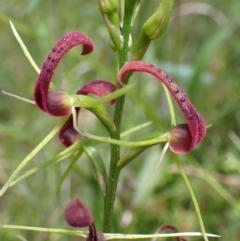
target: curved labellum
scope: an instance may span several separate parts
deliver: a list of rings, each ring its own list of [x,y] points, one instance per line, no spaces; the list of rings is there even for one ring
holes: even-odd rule
[[[95,80],[90,82],[85,85],[80,89],[77,92],[77,94],[82,95],[86,95],[90,94],[102,97],[111,93],[114,92],[116,88],[115,85],[110,82],[103,80]],[[80,133],[75,130],[73,126],[73,116],[71,115],[64,125],[62,127],[59,132],[59,139],[60,143],[66,147],[68,147],[77,141],[80,137]],[[76,108],[77,115],[77,117],[80,111],[80,108]],[[115,103],[115,100],[112,100],[109,102],[111,105]]]
[[[52,49],[48,55],[43,65],[36,84],[34,94],[35,101],[39,108],[46,112],[50,114],[47,107],[47,103],[49,87],[52,77],[57,66],[64,55],[72,48],[78,45],[83,45],[82,55],[86,55],[92,52],[94,48],[94,45],[92,41],[89,37],[82,33],[77,31],[74,31],[67,34],[60,39]]]
[[[127,75],[133,72],[143,72],[151,74],[164,84],[167,88],[178,104],[182,111],[187,121],[191,136],[191,141],[188,149],[182,150],[173,146],[169,143],[171,150],[175,153],[183,154],[189,152],[204,138],[206,131],[206,127],[205,123],[203,119],[189,100],[186,95],[170,76],[163,71],[157,67],[153,65],[143,61],[132,61],[134,62],[129,62],[124,65],[121,69],[119,73],[119,79],[120,83],[124,85],[124,80]]]

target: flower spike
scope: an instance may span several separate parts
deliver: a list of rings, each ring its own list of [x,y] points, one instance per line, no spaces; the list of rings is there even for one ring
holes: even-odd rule
[[[47,113],[54,115],[49,111],[47,101],[48,103],[48,98],[49,86],[53,75],[56,68],[60,61],[67,52],[72,48],[78,45],[83,45],[82,55],[86,55],[92,52],[94,48],[93,41],[87,36],[80,32],[74,31],[67,34],[60,39],[52,49],[48,55],[43,65],[40,73],[35,87],[34,96],[37,106],[41,109]]]
[[[178,145],[176,138],[171,138],[171,132],[169,140],[170,149],[175,153],[182,154],[190,152],[204,137],[206,133],[206,126],[204,121],[200,114],[197,111],[193,105],[189,100],[186,95],[170,76],[160,69],[152,64],[142,61],[133,61],[125,64],[121,69],[119,73],[119,80],[122,85],[124,85],[125,77],[129,74],[133,72],[143,72],[151,74],[164,84],[167,88],[178,104],[182,111],[188,123],[188,128],[185,128],[185,130],[190,132],[189,137],[185,132],[185,135],[189,140],[186,141],[190,143],[187,146],[185,142],[183,149],[179,143]]]
[[[95,80],[90,82],[85,85],[80,89],[77,92],[77,94],[82,95],[86,95],[90,94],[102,97],[111,93],[115,91],[116,88],[115,85],[110,82],[103,80]],[[64,125],[62,127],[59,132],[58,138],[59,137],[60,142],[63,146],[68,147],[77,141],[80,137],[80,133],[75,130],[73,124],[73,116],[71,115]],[[111,105],[115,103],[115,100],[112,100],[108,103],[111,104]],[[77,115],[79,114],[80,110],[80,108],[76,108]]]

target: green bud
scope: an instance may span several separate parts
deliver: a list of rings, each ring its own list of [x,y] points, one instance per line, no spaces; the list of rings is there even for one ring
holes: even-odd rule
[[[167,26],[171,15],[173,4],[173,0],[161,0],[159,7],[155,13],[147,20],[143,26],[143,32],[147,35],[149,39],[153,40],[158,38],[162,35],[165,30]]]
[[[66,92],[62,91],[51,91],[48,93],[47,100],[47,110],[50,115],[57,116],[66,116],[71,114],[73,103],[73,97]]]
[[[137,15],[140,8],[140,0],[137,0],[135,4],[135,6],[133,10],[131,22],[131,28],[133,25]]]
[[[99,3],[99,7],[101,11],[102,12],[106,14],[108,14],[116,11],[118,7],[118,1],[116,0],[98,0]]]
[[[115,49],[117,50],[121,50],[122,49],[123,41],[121,33],[119,27],[118,28],[115,24],[114,25],[112,21],[110,21],[107,15],[103,14],[103,18],[107,27],[109,33]]]

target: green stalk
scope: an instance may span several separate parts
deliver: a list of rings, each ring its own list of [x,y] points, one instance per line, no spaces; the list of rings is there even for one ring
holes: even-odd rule
[[[104,201],[104,207],[103,230],[105,232],[111,232],[112,226],[112,220],[114,203],[116,195],[117,184],[119,178],[120,170],[117,166],[118,161],[120,158],[120,146],[115,144],[111,144],[111,159],[109,175],[108,184],[106,195]],[[124,40],[123,45],[121,51],[118,51],[119,65],[119,70],[128,59],[128,44],[131,27],[131,22],[132,14],[136,0],[126,0],[125,2],[124,19],[123,24],[122,35]],[[111,135],[111,138],[114,139],[120,140],[122,116],[125,98],[125,96],[121,96],[116,100],[116,104],[114,116],[114,121],[116,128],[115,133]],[[119,84],[117,88],[122,88]]]
[[[192,188],[185,172],[178,155],[176,155],[176,163],[185,182],[191,197],[194,205],[197,216],[199,223],[200,227],[204,240],[204,241],[208,241],[208,240],[205,229],[204,224],[202,219],[201,214],[198,203]]]

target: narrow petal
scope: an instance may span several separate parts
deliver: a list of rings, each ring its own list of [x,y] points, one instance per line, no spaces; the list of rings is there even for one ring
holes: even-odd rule
[[[121,69],[119,73],[119,80],[122,85],[125,85],[124,80],[127,75],[133,72],[143,72],[151,74],[164,84],[167,88],[178,104],[182,111],[188,123],[191,134],[192,139],[191,140],[191,144],[188,151],[186,149],[185,153],[189,152],[204,138],[206,131],[206,127],[205,123],[203,119],[189,100],[186,95],[182,90],[170,76],[163,71],[157,67],[153,65],[143,61],[132,61],[134,62],[129,62],[124,65]]]
[[[34,96],[37,106],[47,113],[48,113],[47,104],[47,99],[49,88],[50,83],[55,70],[60,61],[67,52],[72,48],[78,45],[83,45],[83,49],[81,54],[84,55],[91,53],[94,49],[94,45],[91,39],[87,36],[80,32],[74,31],[67,34],[60,39],[52,49],[48,55],[43,65],[36,84],[35,89]]]
[[[77,92],[77,94],[82,95],[86,95],[90,94],[102,97],[111,93],[115,91],[116,88],[115,85],[110,82],[103,80],[95,80],[90,82],[85,85],[80,89]],[[74,143],[80,138],[80,134],[74,129],[73,124],[73,119],[72,114],[60,130],[59,133],[59,140],[62,145],[66,147],[68,147]],[[80,108],[76,108],[77,113],[77,117],[80,111]],[[113,100],[109,102],[111,105],[115,103],[115,100]]]

